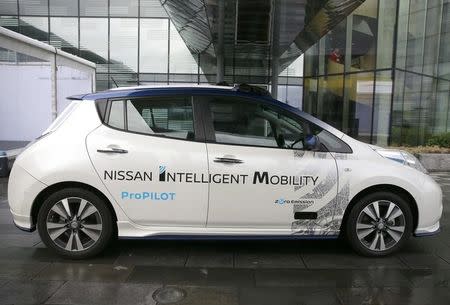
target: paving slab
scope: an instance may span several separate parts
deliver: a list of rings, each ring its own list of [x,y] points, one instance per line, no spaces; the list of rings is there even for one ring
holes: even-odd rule
[[[213,251],[215,250],[200,251],[196,250],[194,251],[190,251],[188,258],[187,257],[186,267],[224,268],[232,268],[234,264],[234,252],[224,252],[219,250]]]
[[[3,304],[41,304],[47,301],[65,282],[59,281],[45,281],[23,280],[12,280],[0,287],[0,302]]]
[[[53,263],[49,264],[38,273],[35,278],[43,280],[67,280],[87,282],[123,282],[128,278],[134,267],[129,266],[98,264],[63,263]]]
[[[49,298],[45,304],[77,304],[81,305],[85,304],[108,305],[147,305],[156,304],[152,297],[152,295],[159,286],[154,286],[146,284],[116,283],[85,283],[68,281],[56,293]]]
[[[366,269],[389,268],[408,268],[398,257],[392,256],[380,258],[372,258],[359,256],[355,253],[343,254],[336,254],[316,253],[314,254],[302,254],[303,261],[308,269]]]
[[[258,287],[256,288],[241,288],[239,291],[239,298],[240,304],[251,305],[271,305],[275,304],[292,305],[304,304],[305,305],[326,305],[341,304],[334,290],[335,289],[323,288],[307,288],[291,287],[293,288],[282,287],[270,288],[266,287],[262,288]]]
[[[46,267],[50,264],[46,263],[36,262],[28,263],[14,262],[10,262],[0,261],[0,278],[17,279],[29,279],[33,278]]]
[[[301,258],[300,254],[296,253],[258,252],[237,252],[235,258],[235,267],[238,268],[290,268],[288,269],[297,268],[305,268],[305,265]]]
[[[220,268],[177,268],[141,266],[135,266],[134,269],[128,279],[128,282],[143,283],[149,283],[163,285],[184,285],[207,286],[214,286],[243,287],[254,286],[254,276],[252,270]]]

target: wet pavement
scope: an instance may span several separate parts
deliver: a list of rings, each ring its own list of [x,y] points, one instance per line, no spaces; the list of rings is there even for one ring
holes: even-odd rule
[[[102,256],[83,261],[72,261],[63,259],[50,252],[40,241],[38,234],[21,232],[13,226],[5,195],[0,188],[0,304],[209,304],[271,304],[396,304],[450,304],[450,173],[437,173],[433,175],[443,187],[445,200],[441,234],[435,237],[421,238],[412,238],[404,249],[395,255],[384,258],[366,258],[355,255],[344,242],[327,240],[319,241],[115,241]]]

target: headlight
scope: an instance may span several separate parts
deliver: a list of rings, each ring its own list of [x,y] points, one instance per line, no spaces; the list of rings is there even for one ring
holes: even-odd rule
[[[376,150],[379,154],[385,158],[401,163],[401,164],[409,166],[418,170],[425,174],[429,173],[427,171],[420,162],[415,156],[405,151],[397,150],[380,149],[376,149]]]

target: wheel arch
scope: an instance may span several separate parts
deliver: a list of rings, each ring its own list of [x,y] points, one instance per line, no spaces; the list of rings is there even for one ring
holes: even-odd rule
[[[80,188],[91,192],[98,196],[105,202],[107,206],[110,211],[113,218],[114,232],[117,233],[117,216],[115,211],[110,201],[101,191],[94,187],[90,185],[84,183],[72,181],[68,181],[64,182],[60,182],[49,186],[44,189],[38,194],[33,202],[31,210],[31,217],[34,230],[36,227],[39,210],[45,200],[49,196],[53,193],[60,190],[70,188]]]
[[[362,190],[358,193],[352,198],[347,206],[341,223],[340,229],[341,235],[345,230],[345,225],[348,219],[350,212],[356,203],[362,198],[370,194],[381,191],[393,193],[400,196],[410,205],[413,216],[413,230],[417,229],[418,221],[418,210],[417,203],[413,196],[409,192],[403,188],[395,185],[387,184],[378,184],[366,188]]]

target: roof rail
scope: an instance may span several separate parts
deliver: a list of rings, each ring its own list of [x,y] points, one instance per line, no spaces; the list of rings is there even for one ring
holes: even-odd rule
[[[259,95],[264,96],[271,96],[270,92],[267,90],[261,87],[247,84],[245,83],[241,83],[243,84],[238,84],[234,85],[233,90],[241,92],[250,93]]]

